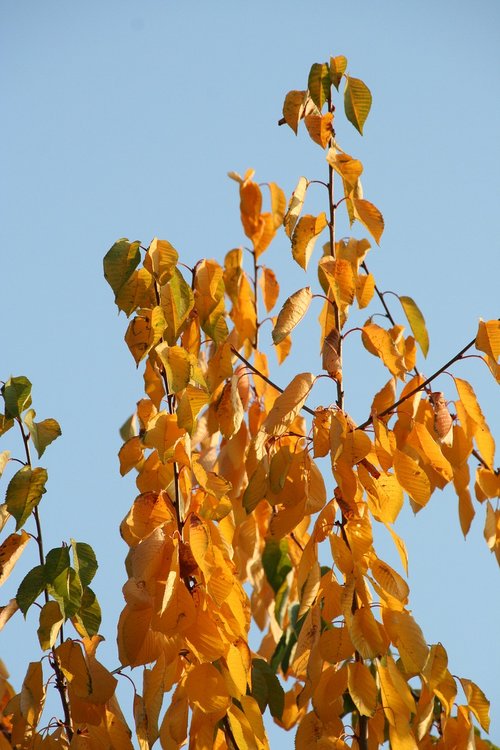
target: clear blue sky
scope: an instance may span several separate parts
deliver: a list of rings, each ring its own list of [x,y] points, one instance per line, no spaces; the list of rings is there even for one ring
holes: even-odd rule
[[[154,235],[171,241],[189,264],[204,256],[222,260],[226,251],[243,243],[236,188],[226,171],[256,168],[258,181],[275,180],[289,195],[300,175],[321,179],[326,171],[320,148],[276,125],[286,91],[306,87],[309,66],[334,54],[346,54],[351,74],[367,81],[375,100],[362,140],[348,124],[336,127],[340,144],[363,161],[365,195],[382,209],[387,227],[380,248],[372,252],[369,266],[381,287],[415,297],[427,319],[432,348],[422,370],[429,375],[474,336],[479,318],[498,318],[498,197],[500,106],[498,94],[500,4],[495,0],[450,0],[326,2],[174,2],[170,0],[0,1],[1,183],[1,287],[0,379],[25,373],[34,383],[34,405],[39,417],[56,417],[64,434],[45,454],[50,482],[40,510],[47,549],[73,537],[94,545],[101,567],[94,584],[103,608],[105,644],[100,656],[110,668],[117,666],[114,642],[126,551],[117,527],[135,497],[133,478],[120,479],[118,471],[119,428],[142,394],[142,380],[122,339],[127,321],[116,314],[111,292],[102,276],[102,257],[116,238],[124,236],[148,243]],[[429,642],[442,641],[448,651],[452,673],[475,680],[494,703],[491,739],[500,742],[499,582],[497,567],[482,538],[483,510],[480,506],[467,543],[461,538],[454,492],[438,493],[418,518],[406,510],[397,527],[409,545],[411,607]],[[346,352],[347,407],[359,422],[368,412],[372,394],[388,379],[377,363],[355,345]],[[27,658],[39,659],[34,611],[25,627],[19,615],[0,634],[0,654],[19,687]],[[471,359],[455,371],[473,382],[493,432],[500,439],[498,392],[487,369]],[[305,283],[301,270],[293,268],[284,234],[265,260],[282,278],[284,297]],[[304,332],[298,332],[294,356],[276,379],[284,383],[295,372],[311,369],[318,348]],[[33,549],[20,561],[14,582],[35,562]],[[444,375],[440,387],[453,397],[452,380]],[[16,590],[9,582],[2,591],[2,605]],[[381,555],[390,561],[392,552],[383,539]],[[10,447],[11,438],[4,437],[0,449]]]

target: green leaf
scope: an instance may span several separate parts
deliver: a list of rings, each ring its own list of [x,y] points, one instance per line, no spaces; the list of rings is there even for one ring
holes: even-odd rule
[[[88,638],[98,633],[101,622],[101,610],[95,594],[91,589],[87,587],[83,591],[80,608],[75,613],[73,617],[86,632]]]
[[[138,434],[136,427],[137,423],[136,415],[132,414],[124,423],[121,427],[119,431],[120,436],[124,442]]]
[[[46,554],[45,571],[45,578],[48,584],[54,584],[54,582],[61,574],[69,569],[70,565],[70,559],[69,548],[66,546],[62,546],[51,550]]]
[[[23,466],[12,478],[7,488],[5,500],[9,513],[16,519],[16,532],[22,527],[34,508],[38,505],[42,496],[45,492],[45,487],[48,477],[46,469],[38,467],[33,469],[28,466]]]
[[[316,63],[311,66],[308,81],[308,89],[311,98],[321,112],[321,110],[323,105],[328,99],[330,91],[330,79],[329,66],[325,63]]]
[[[42,592],[46,586],[44,566],[38,565],[29,572],[22,581],[18,589],[16,596],[17,604],[25,617],[29,608]]]
[[[52,600],[45,603],[40,612],[39,627],[37,631],[38,637],[42,650],[49,650],[54,646],[57,636],[64,621],[64,617],[61,612],[59,604]]]
[[[54,440],[62,434],[60,426],[55,419],[49,418],[37,423],[33,421],[37,413],[31,408],[24,417],[24,421],[28,428],[39,458],[42,456],[47,446],[51,444]]]
[[[330,58],[330,75],[331,83],[336,87],[337,91],[343,75],[347,67],[347,58],[342,55]]]
[[[81,580],[82,586],[88,586],[94,577],[98,567],[96,556],[91,546],[85,543],[77,542],[73,539],[71,539],[71,543],[73,551],[74,567]]]
[[[288,601],[289,587],[287,581],[285,580],[276,594],[275,607],[274,612],[276,620],[281,627],[282,624],[282,620],[284,613],[287,601]]]
[[[32,384],[26,377],[21,376],[11,378],[3,385],[1,390],[5,403],[5,417],[8,419],[14,419],[20,417],[22,412],[31,405],[31,394]]]
[[[161,288],[160,299],[167,326],[164,332],[164,339],[171,345],[175,345],[176,341],[187,318],[194,306],[194,297],[192,289],[186,282],[180,271],[176,267],[173,277]]]
[[[254,659],[252,662],[252,695],[257,702],[262,713],[268,704],[273,718],[281,719],[284,707],[284,691],[279,680],[270,665],[265,661],[261,659]]]
[[[262,557],[262,562],[267,579],[276,594],[278,593],[288,574],[292,570],[292,566],[288,551],[288,543],[286,539],[279,540],[269,539],[266,543]]]
[[[346,84],[344,92],[344,107],[347,118],[362,135],[363,133],[363,127],[370,111],[372,100],[371,92],[364,82],[359,79],[346,75]]]
[[[0,437],[4,434],[13,426],[14,422],[13,418],[8,418],[3,414],[0,413]]]
[[[138,265],[141,259],[140,250],[140,242],[136,241],[131,243],[124,237],[115,243],[106,254],[103,261],[104,271],[104,275],[111,287],[115,295],[115,301],[121,288],[126,283]]]
[[[424,357],[427,357],[429,346],[429,339],[424,317],[423,316],[420,310],[412,298],[407,296],[398,296],[415,338],[421,349]]]

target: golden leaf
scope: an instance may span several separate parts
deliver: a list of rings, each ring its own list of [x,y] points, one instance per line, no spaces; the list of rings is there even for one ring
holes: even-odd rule
[[[283,115],[286,122],[297,135],[299,122],[302,118],[304,113],[307,96],[307,91],[300,91],[294,90],[287,93],[283,106]]]
[[[17,561],[20,557],[31,537],[23,529],[20,534],[14,533],[10,534],[3,542],[0,547],[0,587],[8,579]]]
[[[371,565],[372,572],[375,579],[384,590],[391,596],[404,603],[406,602],[409,595],[409,587],[402,577],[386,563],[379,559],[375,559]]]
[[[349,693],[360,714],[364,716],[371,716],[376,712],[378,690],[374,679],[368,667],[362,662],[352,662],[347,665],[348,675],[348,687]]]
[[[285,389],[276,400],[263,425],[263,429],[266,433],[274,435],[280,435],[284,433],[299,413],[307,398],[315,382],[316,377],[310,373],[301,373],[296,375]]]
[[[343,626],[324,630],[321,635],[319,643],[320,653],[323,659],[334,665],[351,657],[354,652],[354,648],[347,627]]]
[[[344,92],[344,107],[347,118],[362,135],[363,133],[363,127],[370,110],[372,101],[372,96],[370,90],[362,80],[346,75],[346,84]]]
[[[213,713],[222,717],[229,707],[231,702],[229,694],[223,678],[219,671],[211,664],[205,663],[194,666],[188,673],[184,685],[189,702],[205,713]]]
[[[342,375],[341,358],[339,354],[340,336],[338,330],[334,328],[324,339],[322,350],[322,366],[332,378],[340,382],[342,381]]]
[[[264,303],[267,312],[269,313],[275,305],[279,295],[279,284],[273,271],[269,268],[263,267],[259,282],[262,290]]]
[[[429,339],[424,317],[423,316],[419,308],[411,297],[403,296],[399,296],[399,299],[414,335],[425,357],[427,356],[429,345]]]
[[[384,364],[394,376],[398,377],[403,380],[406,373],[402,356],[396,347],[389,331],[373,323],[366,323],[362,329],[362,343],[369,352],[381,358]]]
[[[305,287],[292,294],[285,302],[279,314],[275,325],[272,332],[272,336],[274,344],[278,344],[284,340],[288,335],[303,318],[309,307],[312,299],[312,295],[310,287]]]
[[[500,320],[491,320],[486,322],[480,321],[476,338],[475,345],[478,350],[485,352],[486,355],[496,362],[497,362],[500,356]]]
[[[354,612],[349,628],[351,639],[356,649],[364,659],[372,659],[378,656],[384,655],[387,651],[389,644],[389,640],[384,628],[374,617],[369,607],[363,606]]]
[[[178,259],[178,254],[174,247],[167,240],[158,240],[158,238],[154,238],[151,243],[144,259],[144,266],[154,277],[161,286],[172,278]]]
[[[384,220],[382,215],[378,208],[373,204],[365,199],[352,197],[348,199],[348,203],[352,208],[354,217],[361,222],[370,233],[378,244],[380,244],[380,240],[384,230]]]
[[[425,472],[413,458],[399,450],[396,450],[394,456],[394,468],[397,479],[403,488],[415,503],[422,507],[426,505],[431,495],[431,486],[428,478]]]
[[[286,234],[291,238],[292,234],[301,212],[309,183],[305,177],[300,177],[297,185],[291,196],[286,213],[284,217],[283,222]]]
[[[360,309],[367,307],[373,297],[375,286],[375,280],[372,274],[368,273],[369,274],[358,274],[356,281],[356,298]]]
[[[330,78],[332,83],[338,90],[340,82],[345,71],[347,67],[347,58],[342,55],[337,56],[330,58]]]
[[[359,179],[363,171],[363,166],[360,160],[355,159],[345,152],[339,151],[334,145],[328,151],[326,159],[329,164],[342,179],[344,188],[344,192],[347,197],[352,192],[357,188]]]
[[[295,226],[292,237],[292,255],[295,261],[305,270],[306,270],[317,239],[328,223],[326,215],[323,211],[319,216],[307,215],[300,218]]]
[[[304,121],[308,132],[312,140],[324,149],[328,144],[332,137],[333,131],[332,123],[333,119],[333,114],[328,112],[323,115],[309,114],[305,116]]]
[[[391,609],[383,608],[382,612],[384,625],[391,640],[398,650],[406,672],[410,675],[421,673],[424,668],[428,657],[429,649],[420,628],[411,615],[405,611],[398,612]]]
[[[468,705],[474,715],[485,732],[489,732],[490,720],[489,713],[490,703],[480,688],[473,682],[462,677],[460,681],[465,694]]]
[[[355,294],[355,278],[352,265],[349,261],[341,258],[335,259],[330,256],[325,256],[319,260],[318,272],[319,278],[326,295],[330,291],[337,305],[344,313],[348,305],[352,304]]]
[[[467,414],[475,425],[474,438],[481,454],[483,458],[490,467],[494,465],[495,442],[491,434],[476,396],[472,387],[467,381],[454,377],[456,387],[462,404]]]

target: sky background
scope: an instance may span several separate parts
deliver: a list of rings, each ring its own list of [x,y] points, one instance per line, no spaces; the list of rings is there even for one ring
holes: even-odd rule
[[[170,0],[0,1],[0,62],[1,132],[0,229],[2,324],[0,328],[0,379],[23,374],[33,382],[33,404],[39,419],[55,417],[64,434],[42,457],[50,477],[40,510],[47,550],[72,537],[93,545],[101,567],[93,584],[103,609],[101,660],[110,668],[116,667],[115,628],[122,601],[125,547],[117,528],[136,495],[133,476],[121,479],[118,471],[119,429],[142,394],[142,379],[123,340],[127,320],[116,314],[112,293],[102,276],[102,257],[117,238],[124,236],[148,244],[154,236],[171,241],[189,266],[204,256],[222,261],[227,250],[245,243],[239,219],[237,187],[226,171],[255,168],[257,181],[276,181],[289,197],[299,177],[326,179],[324,155],[305,135],[277,125],[286,91],[305,88],[310,65],[341,53],[349,58],[349,73],[366,81],[375,99],[362,139],[340,115],[335,124],[340,145],[364,163],[364,195],[382,210],[387,225],[380,247],[372,250],[367,262],[380,287],[414,297],[426,317],[432,347],[421,369],[428,376],[474,337],[479,319],[498,318],[498,197],[500,106],[498,95],[500,2],[452,0],[325,2],[174,2]],[[477,681],[493,703],[491,739],[500,743],[499,580],[497,566],[483,539],[484,508],[480,507],[466,543],[461,535],[454,492],[438,492],[417,518],[406,508],[395,527],[407,542],[410,561],[410,606],[429,643],[442,642],[448,651],[451,673]],[[387,380],[386,370],[363,350],[352,333],[345,346],[346,407],[358,422],[368,415],[372,396]],[[0,633],[0,654],[19,690],[28,659],[39,659],[35,609],[24,624],[19,614]],[[273,378],[284,386],[296,372],[319,369],[316,311],[297,332],[291,361]],[[499,393],[487,368],[474,358],[455,367],[454,373],[472,381],[494,434],[500,439]],[[291,259],[288,240],[282,232],[263,261],[277,272],[282,288],[281,301],[308,281]],[[0,604],[5,604],[36,559],[34,544],[3,589]],[[398,565],[391,543],[381,536],[379,556]],[[11,430],[0,442],[0,450],[22,451]],[[309,406],[332,402],[333,394],[317,389]],[[311,191],[308,211],[322,210],[321,193]],[[455,395],[450,377],[437,381],[449,399]],[[272,732],[273,747],[288,747],[291,739]],[[131,704],[130,686],[124,686],[123,708]],[[6,471],[0,490],[3,495],[12,472]],[[403,320],[394,297],[393,314]],[[365,236],[356,225],[351,234]]]

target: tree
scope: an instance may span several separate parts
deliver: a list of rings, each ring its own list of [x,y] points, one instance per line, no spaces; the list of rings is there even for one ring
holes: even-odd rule
[[[119,530],[130,549],[126,559],[125,605],[118,624],[119,668],[111,672],[98,661],[100,609],[90,585],[98,565],[90,545],[73,540],[45,553],[39,509],[48,473],[32,463],[32,445],[39,458],[61,431],[55,419],[35,420],[29,379],[21,375],[3,382],[2,435],[17,425],[24,450],[23,458],[0,454],[2,471],[13,460],[23,465],[10,479],[1,513],[4,527],[12,516],[16,526],[0,546],[1,581],[6,580],[32,537],[38,546],[39,562],[21,581],[15,598],[1,610],[0,625],[36,605],[40,607],[39,642],[48,659],[30,664],[19,694],[3,678],[1,747],[132,748],[131,734],[114,694],[118,678],[135,667],[133,717],[139,746],[173,750],[189,739],[190,748],[248,749],[268,747],[262,715],[267,711],[286,730],[296,729],[296,747],[373,749],[388,741],[395,748],[487,747],[475,725],[488,732],[489,702],[474,681],[452,676],[443,644],[428,644],[409,608],[409,588],[405,578],[377,554],[372,537],[375,524],[387,528],[407,572],[407,548],[393,527],[406,496],[416,514],[429,502],[435,490],[452,483],[458,495],[460,524],[466,536],[476,510],[470,490],[470,463],[476,462],[474,497],[484,508],[485,541],[500,561],[500,472],[494,468],[494,441],[471,384],[454,374],[454,392],[436,390],[437,378],[475,348],[499,381],[500,321],[480,322],[476,337],[427,378],[416,367],[417,347],[425,358],[429,344],[424,317],[412,297],[395,294],[397,315],[367,267],[372,240],[379,244],[385,226],[381,212],[362,195],[362,163],[342,150],[336,132],[341,87],[346,118],[361,134],[372,103],[367,84],[348,74],[345,56],[311,66],[306,89],[287,93],[280,122],[297,132],[302,121],[311,139],[326,153],[325,180],[300,179],[288,202],[276,183],[256,184],[253,171],[229,175],[238,184],[242,227],[251,247],[229,250],[222,265],[206,257],[188,269],[170,242],[156,238],[146,247],[122,238],[105,254],[104,271],[119,308],[130,320],[124,337],[137,366],[144,367],[144,396],[121,430],[120,473],[136,470],[138,494]],[[388,371],[388,383],[374,395],[370,414],[357,426],[346,409],[342,356],[355,337]],[[280,364],[289,355],[294,327],[309,325],[312,305],[319,304],[321,363],[281,387],[262,349],[262,327],[271,322],[273,344]],[[274,317],[281,286],[275,273],[261,259],[282,225],[291,243],[291,258],[307,273],[314,257],[319,279],[291,293]],[[47,683],[58,688],[62,718],[41,723]],[[336,239],[336,227],[345,210],[349,224],[360,223],[372,239]],[[305,212],[313,184],[325,191],[325,210],[316,215]],[[331,404],[326,407],[312,406],[319,382],[327,381]],[[264,633],[257,650],[248,645],[251,621]],[[374,310],[362,325],[348,327],[354,310]],[[63,628],[70,620],[77,637],[67,638]],[[322,233],[325,237],[322,256],[314,247]],[[457,703],[457,685],[461,685],[466,702]],[[23,527],[34,522],[32,535]]]

